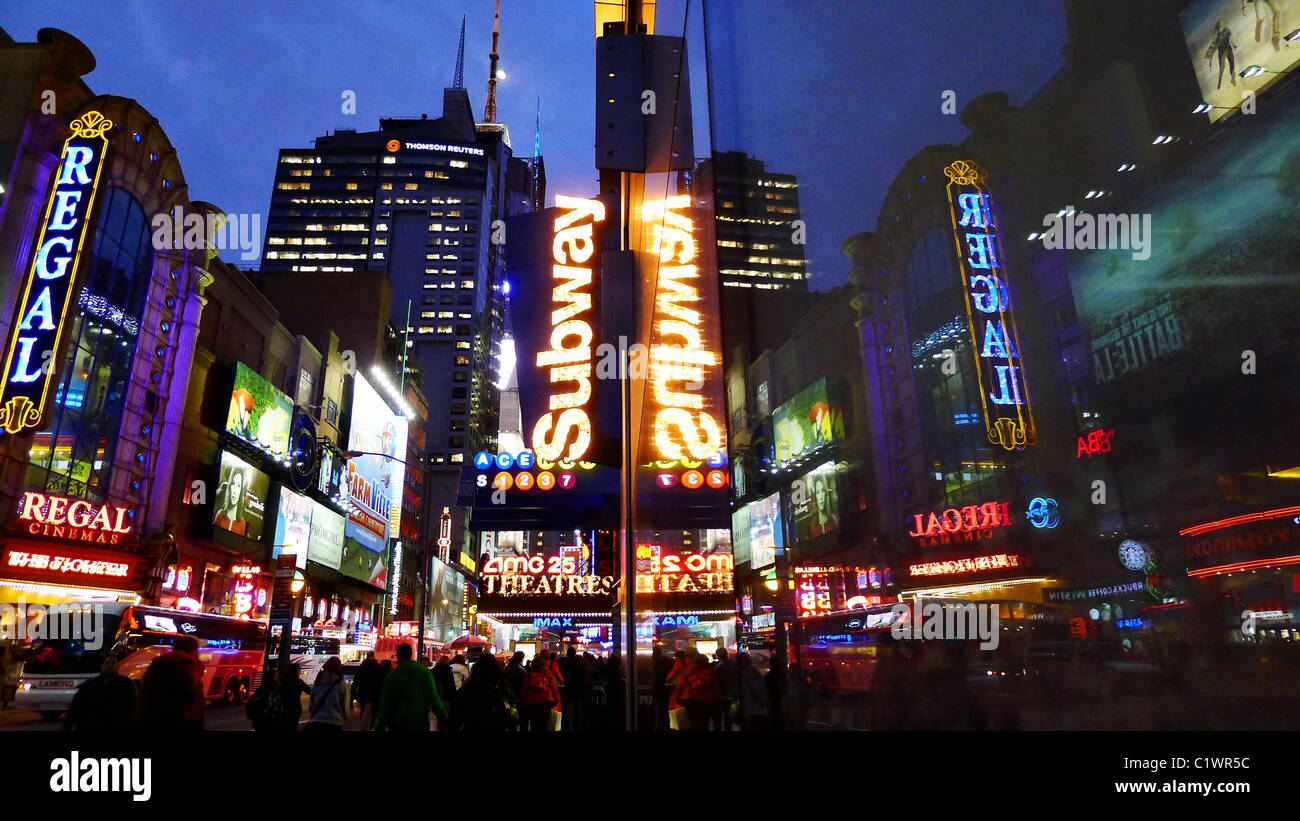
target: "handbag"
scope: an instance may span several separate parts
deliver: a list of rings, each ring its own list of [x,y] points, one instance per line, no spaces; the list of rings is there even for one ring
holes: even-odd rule
[[[549,722],[548,731],[560,731],[562,724],[562,714],[560,710],[552,710],[549,714]]]
[[[687,712],[685,708],[678,708],[669,711],[669,729],[683,731],[689,729],[689,721]]]

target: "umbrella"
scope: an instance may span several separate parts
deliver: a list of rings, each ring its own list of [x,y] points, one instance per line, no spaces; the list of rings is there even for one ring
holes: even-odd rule
[[[453,640],[445,647],[449,649],[456,648],[484,647],[488,643],[486,639],[480,636],[474,635],[464,635]]]

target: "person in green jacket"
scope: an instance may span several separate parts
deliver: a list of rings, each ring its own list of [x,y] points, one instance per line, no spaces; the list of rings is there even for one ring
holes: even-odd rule
[[[396,649],[397,664],[384,680],[381,692],[376,722],[376,728],[397,731],[429,731],[428,715],[431,711],[437,717],[441,726],[445,721],[446,712],[430,671],[413,659],[413,649],[411,643],[403,643]]]

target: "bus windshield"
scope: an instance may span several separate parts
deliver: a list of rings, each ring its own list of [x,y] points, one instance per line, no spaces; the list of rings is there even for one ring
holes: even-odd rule
[[[101,630],[95,636],[38,639],[34,640],[28,654],[28,659],[23,668],[24,675],[61,675],[94,674],[100,672],[105,655],[113,645],[121,621],[120,616],[104,613]]]

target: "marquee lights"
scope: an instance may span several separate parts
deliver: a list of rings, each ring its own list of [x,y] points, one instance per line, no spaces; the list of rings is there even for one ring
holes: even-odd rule
[[[50,358],[56,356],[71,304],[71,296],[95,201],[107,146],[105,134],[114,124],[97,111],[89,111],[71,122],[72,135],[65,141],[61,161],[50,196],[31,267],[19,306],[18,319],[7,342],[8,355],[0,382],[0,426],[11,435],[39,425],[49,392],[59,379],[55,369],[49,365]]]
[[[974,162],[956,161],[943,170],[949,181],[946,187],[954,235],[966,297],[967,314],[976,361],[985,428],[989,442],[1011,451],[1036,443],[1036,431],[1021,362],[1020,349],[1007,287],[1001,272],[1000,250],[989,195],[984,190],[983,171]]]
[[[689,215],[677,212],[690,206],[690,196],[683,195],[645,202],[641,217],[653,225],[654,237],[650,252],[658,252],[660,263],[655,299],[649,361],[649,376],[653,401],[658,405],[653,422],[653,441],[661,459],[678,460],[688,456],[701,461],[715,456],[724,446],[721,427],[704,405],[704,397],[698,392],[705,383],[706,371],[719,364],[717,355],[704,347],[701,331],[702,319],[700,312],[688,305],[701,300],[698,288],[691,282],[698,278],[693,222]]]
[[[593,432],[587,406],[592,394],[592,344],[594,333],[591,322],[594,317],[591,293],[579,289],[591,287],[593,268],[581,264],[590,262],[595,248],[594,225],[605,220],[605,207],[601,201],[556,195],[556,206],[567,211],[556,219],[553,247],[553,303],[558,306],[551,311],[550,347],[537,353],[536,366],[549,369],[549,381],[553,384],[571,383],[573,389],[566,393],[551,393],[547,412],[538,419],[532,433],[533,450],[541,460],[555,462],[564,459],[576,461],[586,453],[592,442]]]
[[[134,527],[126,520],[131,517],[129,508],[109,505],[96,506],[87,501],[27,491],[24,495],[18,518],[28,523],[27,530],[29,534],[111,545],[119,544],[122,537],[131,533]]]

